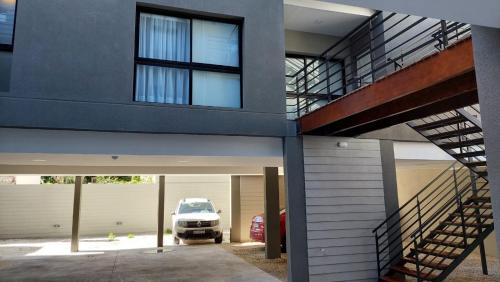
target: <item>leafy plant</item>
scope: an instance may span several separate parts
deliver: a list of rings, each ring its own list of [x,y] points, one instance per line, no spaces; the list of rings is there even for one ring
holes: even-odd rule
[[[167,228],[164,233],[167,234],[172,234],[172,230],[169,228]]]
[[[115,241],[116,239],[116,234],[112,232],[109,232],[108,235],[108,240],[111,241]]]
[[[129,233],[127,237],[130,239],[135,238],[135,235],[133,233]]]

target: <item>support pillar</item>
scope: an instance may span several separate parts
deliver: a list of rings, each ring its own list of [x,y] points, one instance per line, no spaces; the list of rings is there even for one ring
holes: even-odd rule
[[[164,211],[165,189],[165,176],[163,175],[159,177],[159,184],[158,205],[158,218],[157,239],[157,248],[162,248],[163,246],[164,223]]]
[[[500,226],[500,131],[498,127],[498,122],[500,119],[500,89],[499,85],[500,77],[500,52],[497,50],[500,45],[500,29],[491,28],[476,26],[472,26],[472,35],[476,78],[481,114],[481,120],[485,142],[485,146],[487,158],[488,176],[491,194],[495,226]],[[497,253],[500,254],[500,228],[495,228],[497,243]]]
[[[81,200],[82,180],[82,176],[76,176],[75,180],[74,199],[73,206],[72,229],[71,244],[71,252],[79,252],[79,226],[80,220]]]
[[[240,176],[231,176],[231,221],[230,238],[230,242],[241,242],[241,206],[240,183]]]
[[[265,239],[266,243],[265,254],[267,259],[281,258],[280,237],[280,226],[279,203],[279,190],[278,167],[264,167],[264,184],[265,218]]]
[[[308,251],[307,242],[307,228],[305,194],[304,160],[303,151],[303,142],[302,137],[284,137],[284,162],[285,184],[287,206],[286,217],[286,231],[287,251],[288,257],[287,261],[288,265],[288,281],[295,282],[301,281],[305,282],[309,281]]]
[[[382,169],[384,192],[384,197],[386,216],[388,218],[399,209],[399,207],[396,167],[394,151],[394,145],[392,140],[380,140],[380,149]],[[389,253],[391,258],[399,256],[403,246],[399,232],[390,235],[389,242],[395,241],[389,248]],[[400,230],[399,226],[400,224],[398,215],[388,222],[388,226],[394,226],[390,231]]]

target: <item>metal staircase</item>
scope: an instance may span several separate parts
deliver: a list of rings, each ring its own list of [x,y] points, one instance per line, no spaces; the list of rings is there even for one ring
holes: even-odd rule
[[[399,209],[373,230],[376,240],[379,281],[391,282],[406,281],[442,281],[472,252],[479,246],[484,250],[483,241],[494,230],[490,193],[487,176],[487,168],[480,116],[479,107],[477,105],[447,112],[410,122],[409,125],[429,140],[444,150],[458,161],[445,170]],[[486,273],[486,266],[483,260],[483,269]]]

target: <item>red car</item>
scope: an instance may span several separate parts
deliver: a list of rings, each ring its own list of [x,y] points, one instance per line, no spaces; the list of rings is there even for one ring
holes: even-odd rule
[[[252,217],[252,222],[250,228],[250,238],[255,241],[261,242],[265,242],[264,218],[264,214],[260,214]],[[286,212],[283,208],[280,212],[280,228],[281,248],[282,252],[286,252]]]

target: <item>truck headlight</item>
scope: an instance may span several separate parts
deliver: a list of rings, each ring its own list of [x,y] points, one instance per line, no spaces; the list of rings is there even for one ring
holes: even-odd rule
[[[177,221],[177,225],[181,227],[185,227],[184,228],[188,226],[188,222],[186,221]]]
[[[211,220],[211,225],[212,227],[220,225],[219,224],[219,220],[213,220],[212,222]]]

